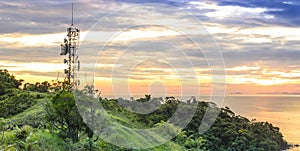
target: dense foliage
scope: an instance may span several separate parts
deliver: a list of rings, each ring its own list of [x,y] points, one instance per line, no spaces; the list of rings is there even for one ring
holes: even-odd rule
[[[35,100],[36,96],[28,92],[22,91],[18,88],[22,85],[23,80],[16,80],[14,76],[9,74],[7,70],[0,70],[0,117],[8,117],[22,112],[37,102]]]
[[[7,91],[14,88],[19,88],[19,87],[22,83],[25,80],[16,80],[14,75],[12,75],[6,70],[0,70],[0,96],[5,94],[8,93]]]
[[[110,144],[106,142],[93,133],[84,122],[78,112],[76,103],[74,99],[73,93],[66,91],[59,85],[52,85],[47,82],[32,84],[25,84],[24,89],[20,88],[23,80],[17,80],[5,70],[0,72],[0,133],[0,150],[24,150],[28,151],[43,150],[105,150],[122,151],[128,149]],[[197,107],[195,114],[190,123],[174,138],[168,143],[149,149],[154,151],[167,150],[228,150],[240,151],[245,150],[264,150],[269,151],[286,149],[288,146],[278,128],[267,122],[261,122],[251,121],[241,116],[234,114],[228,107],[222,108],[217,108],[213,103],[203,102],[198,102],[194,100],[188,100],[183,103],[183,107],[187,109],[190,104],[196,105]],[[102,105],[112,119],[125,126],[133,128],[149,128],[164,124],[167,126],[168,132],[161,133],[174,133],[178,132],[178,126],[167,123],[182,102],[173,97],[161,98],[157,100],[160,106],[155,111],[148,114],[139,114],[131,111],[137,108],[127,108],[120,104],[119,100],[113,99],[100,98],[88,99],[93,96],[94,88],[87,86],[83,91],[79,91],[80,95],[79,100],[84,100],[88,107],[80,108],[92,117],[97,113],[95,108],[98,103]],[[199,126],[207,109],[219,113],[219,115],[210,129],[205,134],[199,134]],[[125,139],[139,141],[140,133],[129,132],[122,132],[118,139]],[[151,96],[147,95],[137,100],[124,100],[124,103],[146,103],[151,100]],[[114,135],[107,139],[114,140]],[[101,123],[96,124],[101,125]]]

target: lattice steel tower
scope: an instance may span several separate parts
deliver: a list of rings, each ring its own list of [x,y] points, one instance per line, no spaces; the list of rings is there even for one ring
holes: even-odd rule
[[[79,57],[78,53],[79,47],[80,33],[80,29],[74,27],[73,22],[73,3],[72,6],[72,20],[71,25],[68,29],[67,27],[67,36],[64,40],[64,42],[65,43],[61,44],[61,51],[60,55],[65,55],[69,57],[65,59],[64,58],[64,63],[68,65],[67,66],[68,68],[64,70],[65,76],[65,81],[70,85],[70,89],[76,89],[80,84],[79,77],[78,79],[78,74],[80,67],[80,62],[78,58]]]

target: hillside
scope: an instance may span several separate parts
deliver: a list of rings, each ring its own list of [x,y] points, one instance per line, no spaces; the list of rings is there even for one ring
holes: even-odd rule
[[[251,150],[255,151],[260,150],[284,150],[289,146],[280,132],[278,127],[274,127],[271,123],[251,121],[239,115],[235,115],[229,108],[220,108],[214,107],[213,103],[204,102],[186,101],[183,102],[173,97],[169,97],[162,100],[163,103],[154,112],[147,114],[138,114],[131,111],[132,109],[123,107],[117,100],[113,99],[100,98],[94,100],[89,98],[91,87],[87,87],[81,92],[77,92],[83,95],[78,99],[89,100],[84,103],[93,103],[86,106],[80,104],[77,106],[73,94],[64,90],[63,83],[54,83],[50,84],[47,82],[32,84],[28,84],[22,89],[19,88],[24,80],[17,80],[6,71],[1,71],[0,93],[1,115],[0,130],[2,134],[0,137],[0,150],[50,150],[131,150],[126,148],[126,146],[121,147],[110,144],[105,141],[108,140],[117,144],[122,144],[122,141],[126,140],[135,144],[135,148],[144,148],[144,144],[151,144],[165,141],[161,134],[165,136],[171,136],[178,133],[178,135],[166,143],[153,148],[143,149],[156,151],[165,150]],[[91,125],[87,126],[79,114],[77,107],[88,114],[94,109],[95,116],[99,114],[95,104],[101,104],[105,110],[107,117],[116,123],[110,127],[116,131],[118,135],[110,135],[107,130],[94,133],[90,128]],[[172,124],[168,121],[174,114],[179,105],[182,105],[183,110],[188,110],[190,105],[196,105],[197,107],[194,116],[187,126],[181,131],[177,125]],[[210,129],[205,134],[199,134],[199,128],[202,119],[205,113],[209,109],[220,114]],[[146,136],[133,130],[136,129],[146,129],[158,127],[164,125],[160,135],[156,133],[152,133]],[[152,99],[150,95],[146,95],[145,98],[140,98],[135,102],[148,102]],[[94,121],[100,128],[106,121]],[[101,137],[98,137],[96,133],[106,136],[104,141]],[[127,100],[123,100],[128,103],[133,103]],[[126,131],[122,127],[127,127]]]

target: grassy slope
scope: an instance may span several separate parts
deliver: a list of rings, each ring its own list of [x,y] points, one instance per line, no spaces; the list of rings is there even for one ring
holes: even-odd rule
[[[44,109],[43,105],[47,100],[47,98],[40,98],[42,99],[37,99],[37,104],[36,104],[33,106],[20,113],[13,116],[7,119],[6,118],[6,123],[7,121],[9,125],[30,125],[34,127],[35,127],[42,124],[42,125],[46,122],[44,121],[45,113],[46,113]]]
[[[37,99],[37,104],[31,107],[20,113],[5,119],[5,122],[9,125],[16,125],[20,127],[23,125],[29,125],[33,127],[38,128],[33,134],[31,139],[40,141],[41,145],[46,148],[50,148],[52,147],[60,150],[60,149],[64,148],[65,142],[61,142],[63,141],[55,135],[52,135],[49,131],[45,131],[43,127],[38,127],[38,125],[45,125],[46,121],[44,119],[46,113],[44,108],[44,104],[50,99],[46,97],[44,98]],[[147,139],[141,134],[129,129],[124,130],[124,129],[117,126],[114,127],[118,135],[116,140],[116,135],[110,135],[107,139],[112,141],[122,141],[122,139],[130,140],[136,143],[138,147],[143,147],[143,143],[152,143],[147,141]],[[145,127],[137,122],[133,122],[132,120],[127,117],[120,114],[108,113],[109,117],[116,122],[120,123],[126,127],[135,128],[141,129]],[[182,147],[171,141],[163,145],[159,146],[155,148],[149,149],[154,151],[159,150],[182,150]],[[10,131],[5,131],[5,138],[8,142],[13,143],[17,140],[10,140],[17,131],[14,130]],[[159,135],[153,134],[152,138],[153,136],[157,140],[161,139]],[[40,93],[32,92],[34,95],[38,95]],[[59,142],[55,142],[56,139]],[[118,136],[123,136],[122,138]],[[0,137],[2,140],[1,136]]]

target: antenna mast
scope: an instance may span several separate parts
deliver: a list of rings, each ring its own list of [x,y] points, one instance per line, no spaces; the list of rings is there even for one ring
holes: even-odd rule
[[[73,2],[72,5],[72,21],[71,26],[73,26]]]
[[[80,29],[77,28],[73,26],[73,2],[72,5],[72,22],[70,27],[68,28],[67,29],[67,36],[64,40],[64,42],[65,43],[61,44],[61,51],[60,55],[64,55],[69,57],[66,59],[64,59],[64,63],[68,65],[67,66],[68,68],[64,70],[65,75],[65,81],[69,84],[70,88],[68,89],[75,89],[80,85],[80,81],[78,79],[78,74],[80,67],[80,62],[78,59],[79,55],[78,54],[79,45],[80,33]]]

